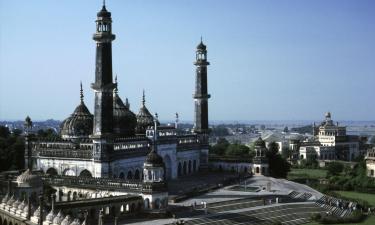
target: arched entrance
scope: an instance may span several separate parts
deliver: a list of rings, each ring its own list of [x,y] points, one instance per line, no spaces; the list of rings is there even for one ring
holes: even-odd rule
[[[179,162],[178,167],[178,175],[179,177],[182,176],[182,167],[181,162]]]
[[[90,173],[89,171],[85,169],[86,170],[84,170],[80,173],[79,177],[92,177],[91,171]]]
[[[169,155],[166,155],[163,160],[165,164],[166,175],[166,179],[168,180],[172,178],[172,167],[171,163],[172,165],[171,159]]]
[[[53,167],[49,168],[46,172],[46,174],[54,176],[54,175],[58,175],[57,170],[54,168]]]
[[[186,175],[187,173],[187,165],[186,161],[184,161],[183,166],[183,174]]]
[[[148,198],[147,197],[144,201],[144,207],[145,209],[149,209],[150,207],[150,202]]]
[[[74,170],[70,169],[66,169],[65,171],[64,169],[63,175],[68,176],[76,176],[76,174]]]
[[[131,170],[129,170],[127,174],[127,179],[129,180],[133,179],[133,175]]]
[[[134,175],[134,179],[139,180],[140,180],[140,173],[138,169],[137,168]]]

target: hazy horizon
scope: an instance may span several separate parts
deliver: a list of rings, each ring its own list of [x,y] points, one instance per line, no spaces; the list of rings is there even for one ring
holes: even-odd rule
[[[178,112],[182,121],[192,121],[194,110],[192,97],[195,79],[195,49],[202,35],[208,50],[208,90],[212,97],[209,101],[209,121],[322,121],[326,112],[330,111],[334,121],[375,121],[375,107],[373,103],[375,77],[375,13],[375,1],[322,1],[246,1],[242,0],[234,1],[174,1],[170,0],[152,1],[106,1],[107,9],[112,13],[113,29],[116,39],[113,43],[113,72],[119,76],[119,94],[123,100],[128,96],[133,112],[137,113],[141,103],[142,89],[146,90],[146,105],[152,113],[158,112],[162,121],[174,121],[174,113]],[[79,81],[83,83],[86,105],[93,114],[94,93],[89,87],[94,80],[95,58],[95,42],[91,39],[95,29],[96,13],[100,10],[102,1],[83,0],[49,1],[45,0],[25,1],[0,1],[0,120],[23,120],[28,114],[34,121],[52,118],[62,120],[69,116],[79,103]]]

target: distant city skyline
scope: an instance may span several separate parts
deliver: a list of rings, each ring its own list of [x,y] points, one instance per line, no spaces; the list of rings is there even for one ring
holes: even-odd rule
[[[195,49],[202,35],[208,50],[208,91],[212,96],[209,102],[209,119],[213,121],[232,121],[297,120],[321,121],[326,111],[331,111],[333,120],[375,121],[375,107],[373,103],[375,78],[375,26],[375,1],[220,1],[174,1],[170,0],[152,1],[106,1],[107,9],[112,12],[113,29],[116,39],[113,43],[113,70],[119,81],[119,95],[124,99],[129,98],[132,112],[137,113],[141,104],[142,90],[146,90],[146,104],[152,113],[158,112],[161,120],[173,121],[175,112],[179,112],[181,121],[192,121],[194,110],[192,95],[194,90],[195,74]],[[91,39],[95,29],[96,12],[100,10],[102,1],[85,0],[81,1],[12,1],[0,0],[0,120],[23,120],[28,114],[34,120],[55,119],[62,120],[69,116],[79,103],[79,82],[83,83],[86,104],[93,114],[94,95],[89,85],[94,81],[95,42]]]

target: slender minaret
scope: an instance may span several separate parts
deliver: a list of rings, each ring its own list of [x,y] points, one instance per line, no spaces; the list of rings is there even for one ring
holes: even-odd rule
[[[99,137],[105,136],[113,133],[113,91],[117,85],[112,82],[112,41],[116,38],[112,31],[111,23],[112,25],[111,13],[106,10],[105,4],[103,1],[103,8],[97,13],[96,28],[96,32],[93,36],[93,38],[96,42],[96,57],[95,82],[91,86],[95,93],[94,123],[93,130],[93,135]]]
[[[30,133],[32,129],[33,124],[29,116],[27,116],[24,123],[25,137],[25,155],[24,153],[25,159],[25,169],[30,169],[28,170],[32,171],[32,153],[31,146]]]
[[[207,60],[207,52],[206,47],[203,43],[201,38],[201,43],[197,46],[196,55],[196,62],[193,64],[196,65],[196,81],[194,98],[195,104],[195,115],[194,128],[194,132],[198,134],[208,134],[209,130],[208,123],[208,100],[210,96],[207,92],[207,67],[210,63]]]
[[[93,139],[93,158],[96,164],[96,168],[94,174],[95,177],[107,177],[111,176],[111,169],[108,162],[109,158],[109,154],[107,154],[113,150],[113,93],[117,85],[112,81],[112,41],[116,38],[112,31],[111,23],[112,25],[111,13],[105,9],[105,2],[103,2],[102,10],[97,13],[96,28],[96,33],[92,36],[96,43],[96,48],[95,81],[91,86],[95,93],[94,119],[92,141]]]

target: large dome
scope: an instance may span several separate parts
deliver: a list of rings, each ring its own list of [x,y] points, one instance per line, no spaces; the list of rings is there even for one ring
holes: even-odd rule
[[[114,113],[114,132],[121,135],[128,136],[132,136],[135,134],[135,130],[137,123],[137,119],[135,114],[131,111],[130,112],[130,107],[127,101],[125,105],[116,92],[114,95],[114,107],[113,105]]]
[[[90,135],[92,134],[93,128],[93,115],[90,113],[83,100],[83,96],[82,85],[81,88],[81,100],[80,105],[78,105],[74,111],[71,115],[71,116],[64,120],[61,125],[61,134],[62,138],[67,138],[65,139],[74,138],[86,138]]]

